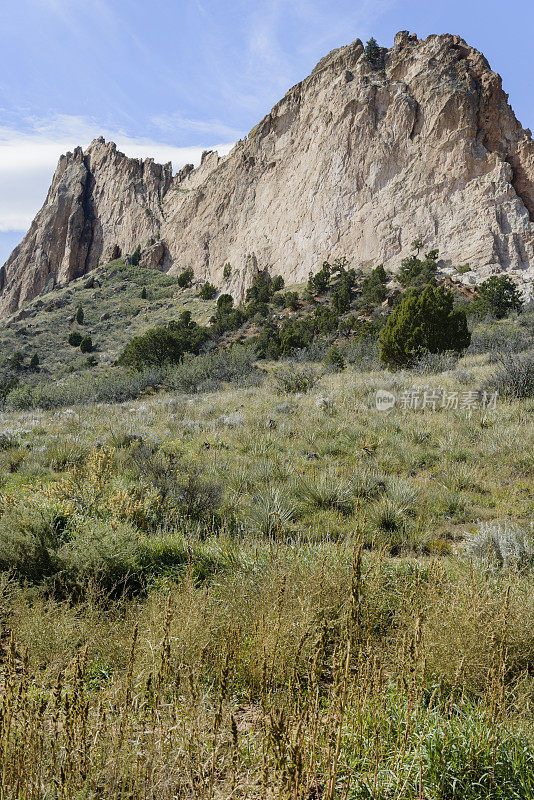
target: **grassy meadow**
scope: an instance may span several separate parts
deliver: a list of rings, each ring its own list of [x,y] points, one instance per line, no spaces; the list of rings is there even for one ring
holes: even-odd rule
[[[6,800],[146,798],[255,798],[417,800],[532,800],[534,793],[534,559],[532,546],[534,445],[534,399],[498,398],[495,408],[465,407],[498,368],[481,345],[443,371],[388,371],[349,364],[337,372],[309,362],[264,363],[197,392],[177,388],[115,403],[99,403],[3,412],[0,427],[0,645],[2,694],[0,710],[0,796]],[[458,408],[403,409],[402,393],[413,388],[458,392]],[[397,404],[386,413],[375,409],[376,391],[393,392]],[[510,334],[514,321],[480,331],[479,340]]]

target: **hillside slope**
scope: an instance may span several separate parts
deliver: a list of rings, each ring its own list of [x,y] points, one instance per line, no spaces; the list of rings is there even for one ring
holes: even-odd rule
[[[147,328],[167,324],[185,311],[191,312],[193,319],[202,324],[207,324],[215,309],[215,301],[200,300],[197,287],[182,289],[177,282],[177,278],[144,268],[126,266],[120,259],[95,270],[90,277],[76,279],[66,287],[58,289],[30,302],[19,312],[0,326],[0,348],[4,361],[19,353],[26,365],[33,354],[37,354],[40,363],[39,378],[43,381],[56,381],[70,374],[87,368],[87,356],[82,354],[79,347],[68,346],[68,336],[74,331],[91,338],[94,348],[92,355],[97,363],[91,366],[92,377],[105,371],[118,357],[131,338],[145,332]],[[81,306],[84,313],[83,325],[75,322],[76,311]]]
[[[415,237],[431,240],[440,250],[444,265],[469,262],[481,278],[501,270],[516,271],[519,282],[529,286],[534,272],[534,146],[530,132],[522,129],[507,101],[499,76],[492,72],[485,58],[456,35],[429,36],[425,41],[402,31],[374,64],[369,61],[359,40],[326,56],[303,82],[295,86],[227,157],[206,153],[198,170],[186,167],[173,177],[171,166],[128,158],[102,139],[95,140],[85,153],[79,148],[61,158],[45,203],[22,243],[16,248],[0,272],[0,313],[9,314],[45,289],[77,278],[109,259],[143,246],[144,265],[176,273],[187,267],[240,298],[258,268],[267,268],[292,283],[302,281],[321,259],[346,255],[365,267],[381,262],[395,270]]]

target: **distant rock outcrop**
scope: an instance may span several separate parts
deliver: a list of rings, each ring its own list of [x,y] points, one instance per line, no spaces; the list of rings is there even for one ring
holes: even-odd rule
[[[197,169],[186,167],[173,177],[171,166],[126,157],[102,139],[95,140],[85,153],[79,148],[61,158],[46,200],[22,243],[16,248],[0,272],[0,313],[7,314],[46,289],[81,276],[106,260],[144,248],[140,264],[176,273],[191,265],[196,275],[240,297],[259,268],[266,268],[292,282],[302,281],[323,259],[346,255],[356,267],[382,264],[395,270],[417,236],[438,249],[445,264],[470,264],[479,278],[499,271],[512,271],[525,287],[534,276],[534,145],[530,131],[522,129],[507,101],[499,76],[492,72],[485,58],[456,35],[429,36],[425,41],[401,31],[392,49],[382,51],[381,65],[369,64],[360,40],[327,55],[303,82],[295,86],[226,158],[207,151]]]

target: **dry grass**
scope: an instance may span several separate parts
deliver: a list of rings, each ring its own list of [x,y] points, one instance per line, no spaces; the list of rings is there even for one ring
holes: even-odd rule
[[[27,583],[3,573],[0,588],[2,688],[0,723],[1,797],[6,800],[157,798],[254,798],[417,800],[530,800],[534,795],[533,741],[534,587],[532,575],[469,561],[462,553],[462,537],[481,520],[508,520],[526,529],[532,517],[533,401],[501,401],[495,411],[378,412],[373,408],[376,388],[395,390],[431,381],[462,392],[480,386],[489,368],[478,355],[461,365],[473,376],[466,386],[453,371],[429,378],[353,371],[324,375],[309,393],[280,398],[269,376],[264,386],[196,395],[158,395],[131,403],[3,415],[0,507],[5,523],[28,543],[44,519],[56,575]],[[221,490],[204,518],[178,513],[161,498],[176,496],[172,468],[158,486],[145,484],[133,457],[141,436],[144,448]]]
[[[4,586],[4,607],[13,632],[3,637],[4,692],[2,711],[3,797],[120,797],[153,798],[266,797],[443,798],[530,797],[534,771],[525,736],[532,731],[532,713],[525,699],[534,690],[527,671],[534,657],[532,583],[516,576],[497,584],[480,572],[453,569],[439,563],[391,562],[380,555],[363,557],[357,542],[354,548],[328,545],[305,547],[298,554],[286,546],[244,545],[240,567],[203,587],[188,578],[143,600],[102,604],[93,597],[74,609],[69,603],[22,601],[16,586]],[[451,747],[447,769],[439,764],[445,746]]]

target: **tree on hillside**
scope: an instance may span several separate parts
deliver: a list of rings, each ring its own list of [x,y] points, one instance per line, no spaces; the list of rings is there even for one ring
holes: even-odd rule
[[[142,253],[140,245],[137,245],[137,246],[132,255],[130,261],[131,261],[131,265],[135,267],[139,265],[141,257],[141,253]]]
[[[68,339],[68,343],[72,346],[75,347],[79,347],[83,338],[83,336],[77,331],[72,331],[69,335]]]
[[[365,57],[369,63],[373,66],[380,66],[382,61],[382,52],[375,38],[372,36],[366,44],[365,49]]]
[[[420,251],[424,248],[424,243],[422,239],[418,237],[414,240],[413,240],[411,244],[411,248],[415,251],[415,255],[418,256]]]
[[[380,359],[387,366],[393,369],[410,366],[419,358],[428,353],[438,353],[448,351],[461,351],[470,345],[470,337],[465,312],[454,308],[453,294],[442,286],[436,289],[429,284],[422,292],[412,289],[402,299],[390,316],[380,335]]]
[[[187,288],[191,286],[193,281],[194,275],[193,269],[189,267],[182,271],[178,277],[177,281],[178,285],[182,288]]]
[[[184,311],[177,320],[172,322],[166,327],[157,327],[149,330],[144,334],[134,337],[125,348],[119,359],[118,363],[138,369],[142,369],[149,366],[159,366],[178,363],[186,352],[198,354],[209,335],[208,330],[191,319],[190,311]]]
[[[507,275],[498,276],[494,275],[482,283],[479,288],[479,298],[473,302],[473,310],[481,314],[488,313],[493,315],[496,319],[500,319],[504,318],[514,311],[520,312],[523,304],[520,293],[512,279]]]
[[[87,336],[82,339],[80,346],[80,351],[85,354],[92,352],[93,348],[93,344],[91,336]]]
[[[363,308],[369,309],[369,310],[383,302],[387,296],[387,290],[386,285],[389,279],[383,265],[379,265],[368,274],[363,281],[362,286],[361,304]]]
[[[204,300],[210,300],[214,298],[217,293],[217,290],[215,286],[209,282],[203,284],[199,294],[200,298]]]
[[[312,296],[326,292],[328,290],[330,282],[331,270],[330,264],[326,261],[324,261],[321,270],[314,274],[313,275],[310,271],[308,283],[308,293]]]
[[[398,273],[397,278],[402,286],[407,287],[421,288],[434,280],[437,273],[437,263],[439,256],[439,252],[436,248],[426,253],[424,259],[420,259],[417,254],[408,257],[402,260],[401,264],[401,268]],[[416,240],[412,244],[415,250],[419,246],[420,242]]]

